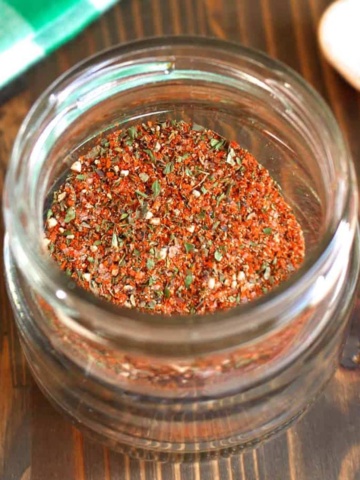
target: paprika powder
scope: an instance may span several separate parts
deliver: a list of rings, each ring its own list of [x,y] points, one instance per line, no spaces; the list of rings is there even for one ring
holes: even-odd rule
[[[45,225],[45,243],[53,258],[79,285],[95,294],[121,306],[166,314],[201,314],[229,308],[256,298],[278,285],[302,264],[305,249],[302,230],[291,209],[282,196],[278,185],[252,155],[233,141],[228,141],[213,131],[181,121],[168,121],[156,123],[150,121],[122,130],[117,130],[98,138],[95,146],[75,160],[66,179],[54,193]]]

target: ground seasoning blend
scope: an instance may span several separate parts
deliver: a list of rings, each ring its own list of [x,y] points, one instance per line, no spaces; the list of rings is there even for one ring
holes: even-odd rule
[[[213,131],[183,122],[167,121],[162,123],[149,122],[112,132],[98,139],[96,145],[72,164],[70,173],[54,194],[45,225],[45,243],[52,257],[79,285],[95,294],[121,306],[165,314],[205,313],[230,308],[258,297],[278,285],[300,266],[304,257],[304,240],[301,228],[268,171],[248,152],[232,141],[228,142]]]
[[[4,257],[8,288],[25,353],[39,386],[72,420],[112,447],[146,459],[192,461],[235,453],[281,430],[306,410],[335,371],[346,332],[358,276],[357,201],[354,170],[342,137],[330,112],[320,98],[287,68],[252,51],[207,38],[153,39],[115,48],[64,75],[35,105],[20,131],[8,173],[5,200],[6,235]],[[190,112],[199,123],[216,128],[210,117],[219,105],[218,122],[234,117],[234,131],[241,127],[241,135],[227,134],[225,128],[218,133],[185,122],[159,121],[178,112]],[[285,198],[293,207],[305,232],[307,265],[292,275],[304,258],[304,242],[301,230],[276,183],[243,147],[248,147],[265,166],[275,163]],[[109,125],[119,114],[138,119],[131,125]],[[149,110],[163,112],[147,124]],[[71,157],[58,157],[69,146]],[[92,139],[82,145],[83,135],[93,135]],[[229,140],[249,138],[240,145]],[[46,246],[43,253],[39,248],[42,237]],[[251,118],[246,117],[251,103]]]

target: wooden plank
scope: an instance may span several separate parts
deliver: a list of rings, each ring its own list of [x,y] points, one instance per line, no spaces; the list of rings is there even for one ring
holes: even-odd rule
[[[31,390],[31,439],[32,443],[31,450],[31,480],[43,480],[47,479],[56,480],[84,480],[84,477],[77,478],[76,474],[82,474],[82,454],[76,441],[76,435],[79,439],[79,434],[75,434],[72,425],[61,416],[50,404],[35,385]]]

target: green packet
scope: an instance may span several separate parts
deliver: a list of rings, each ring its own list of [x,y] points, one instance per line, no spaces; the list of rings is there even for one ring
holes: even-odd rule
[[[72,38],[93,20],[111,6],[115,4],[117,0],[0,0],[0,89],[40,59],[44,57],[59,46]]]

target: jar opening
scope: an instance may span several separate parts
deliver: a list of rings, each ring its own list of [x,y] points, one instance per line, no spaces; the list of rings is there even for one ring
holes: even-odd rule
[[[166,39],[153,39],[111,49],[70,70],[45,92],[31,110],[20,132],[14,148],[6,186],[5,214],[10,243],[19,267],[52,306],[63,308],[82,325],[112,335],[127,330],[127,334],[146,339],[157,330],[164,338],[178,336],[178,342],[195,342],[233,335],[245,342],[282,326],[304,307],[302,299],[311,294],[313,281],[320,276],[325,264],[333,261],[342,246],[351,246],[354,233],[356,198],[354,174],[347,150],[333,116],[318,95],[287,67],[253,50],[216,40],[184,37],[170,37]],[[292,207],[304,231],[307,251],[303,267],[282,285],[263,297],[230,310],[212,315],[171,317],[144,314],[134,310],[119,308],[79,288],[54,266],[42,248],[44,206],[49,193],[82,148],[104,130],[131,126],[147,119],[165,119],[186,120],[209,128],[247,149],[266,167],[281,186],[285,197]]]

